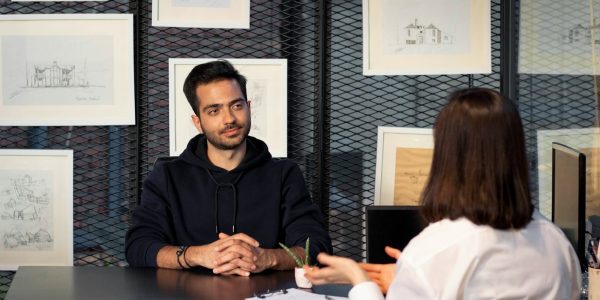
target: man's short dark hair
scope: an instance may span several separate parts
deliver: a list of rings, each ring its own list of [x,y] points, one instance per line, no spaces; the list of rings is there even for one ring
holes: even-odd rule
[[[226,60],[218,60],[195,66],[188,75],[184,81],[183,90],[185,95],[195,114],[199,117],[199,100],[196,95],[196,90],[199,85],[207,84],[218,81],[225,80],[233,80],[237,81],[241,89],[244,99],[247,100],[246,85],[246,78],[242,75]]]
[[[497,229],[522,229],[530,222],[533,211],[529,187],[528,168],[522,124],[516,105],[496,91],[482,88],[470,88],[454,92],[450,97],[449,102],[438,115],[434,128],[434,154],[429,178],[422,195],[422,213],[428,221],[433,222],[446,218],[453,220],[464,216],[477,225],[488,225]]]

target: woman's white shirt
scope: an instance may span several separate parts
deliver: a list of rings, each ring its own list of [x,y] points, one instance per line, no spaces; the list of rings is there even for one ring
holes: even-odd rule
[[[454,220],[445,219],[429,225],[406,246],[397,263],[397,271],[386,298],[391,300],[402,299],[578,299],[581,284],[579,263],[575,253],[562,231],[535,210],[532,221],[522,230],[498,230],[488,226],[476,225],[464,217]],[[354,287],[349,294],[350,299],[381,299],[382,295],[373,290],[371,285],[363,283]]]

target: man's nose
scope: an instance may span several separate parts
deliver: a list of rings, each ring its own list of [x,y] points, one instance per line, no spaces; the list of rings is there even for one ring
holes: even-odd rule
[[[225,109],[224,111],[223,118],[224,118],[223,120],[225,124],[230,124],[235,122],[236,120],[235,116],[231,109]]]

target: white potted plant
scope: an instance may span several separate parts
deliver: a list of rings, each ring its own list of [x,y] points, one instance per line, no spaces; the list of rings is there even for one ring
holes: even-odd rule
[[[278,244],[293,258],[296,265],[295,270],[295,277],[296,285],[300,288],[311,288],[312,284],[304,275],[305,273],[304,266],[310,266],[309,241],[307,237],[305,245],[305,255],[304,259],[300,258],[291,251],[288,247],[281,243]]]

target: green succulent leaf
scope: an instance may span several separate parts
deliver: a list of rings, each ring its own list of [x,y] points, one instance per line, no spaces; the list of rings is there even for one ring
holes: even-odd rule
[[[298,258],[288,247],[281,243],[278,244],[292,257],[296,264],[299,268],[303,267],[303,263],[302,263],[301,259]]]
[[[305,265],[311,266],[310,265],[310,258],[309,249],[310,241],[309,237],[307,237],[305,245]]]

